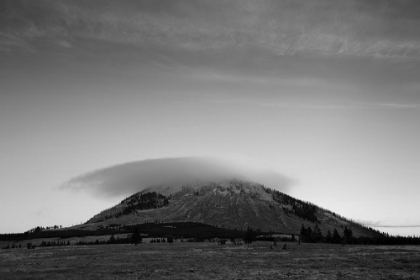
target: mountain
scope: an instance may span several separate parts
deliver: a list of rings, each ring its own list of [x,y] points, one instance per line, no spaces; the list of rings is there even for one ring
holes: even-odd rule
[[[225,228],[243,230],[249,227],[266,232],[270,231],[293,234],[299,234],[302,225],[313,228],[317,223],[324,236],[329,229],[331,233],[336,229],[341,234],[346,226],[353,231],[353,236],[372,236],[373,232],[369,229],[327,210],[310,203],[299,200],[281,192],[265,187],[260,184],[247,181],[231,180],[216,182],[201,182],[174,187],[167,185],[161,185],[150,187],[128,197],[115,206],[101,212],[90,219],[85,224],[78,227],[85,229],[93,229],[123,225],[129,225],[150,222],[197,222]]]

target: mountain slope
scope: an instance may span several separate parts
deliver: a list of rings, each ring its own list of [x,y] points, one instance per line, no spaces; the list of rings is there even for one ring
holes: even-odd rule
[[[90,228],[104,227],[112,225],[128,225],[153,221],[166,222],[198,222],[233,229],[245,229],[249,226],[266,232],[271,231],[286,233],[299,233],[302,225],[313,228],[317,223],[324,234],[329,230],[333,233],[334,227],[341,233],[345,227],[352,228],[354,236],[372,236],[372,231],[358,224],[343,218],[327,210],[318,207],[310,203],[304,202],[277,191],[266,188],[262,185],[243,181],[232,180],[221,182],[198,183],[191,185],[187,185],[173,189],[167,186],[150,187],[125,199],[121,203],[94,216],[83,227]]]

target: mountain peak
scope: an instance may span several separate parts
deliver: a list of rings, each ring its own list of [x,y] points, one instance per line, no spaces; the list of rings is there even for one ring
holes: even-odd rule
[[[183,193],[190,192],[196,192],[200,193],[211,192],[215,195],[220,194],[218,195],[238,194],[242,192],[247,193],[265,193],[264,185],[245,180],[233,179],[228,180],[208,181],[197,181],[193,183],[184,184],[180,185],[174,185],[164,184],[147,187],[139,193],[156,192],[167,196],[174,195],[179,192]]]
[[[269,231],[298,234],[302,225],[306,227],[313,227],[317,224],[326,235],[327,230],[342,229],[347,226],[352,228],[355,236],[372,234],[369,230],[358,224],[341,217],[330,211],[321,208],[308,202],[301,201],[281,192],[265,187],[261,184],[247,181],[233,179],[214,182],[199,182],[172,187],[168,185],[151,186],[124,199],[119,204],[96,215],[85,224],[84,228],[106,227],[112,225],[127,225],[158,221],[163,222],[197,222],[232,229],[246,229],[248,226],[268,232]]]

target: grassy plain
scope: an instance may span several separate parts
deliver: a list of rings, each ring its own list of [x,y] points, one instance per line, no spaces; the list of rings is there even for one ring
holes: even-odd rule
[[[217,243],[184,243],[145,243],[137,245],[110,245],[45,247],[33,249],[16,249],[0,250],[0,279],[166,279],[209,279],[213,280],[246,279],[420,279],[420,246],[366,246],[315,244],[280,243],[271,250],[269,242],[253,243],[249,249],[244,245],[217,245]],[[286,250],[282,249],[284,244],[288,244]]]

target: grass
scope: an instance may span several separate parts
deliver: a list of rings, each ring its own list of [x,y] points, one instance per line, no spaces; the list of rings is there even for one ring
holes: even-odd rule
[[[217,243],[184,243],[166,243],[129,245],[66,246],[62,247],[39,247],[33,250],[23,249],[0,250],[0,279],[193,279],[227,280],[232,279],[294,279],[420,279],[420,247],[412,246],[347,246],[323,244],[307,244],[287,243],[287,250],[283,250],[283,243],[270,249],[271,243],[264,242],[254,243],[251,247],[232,245],[217,245]]]

